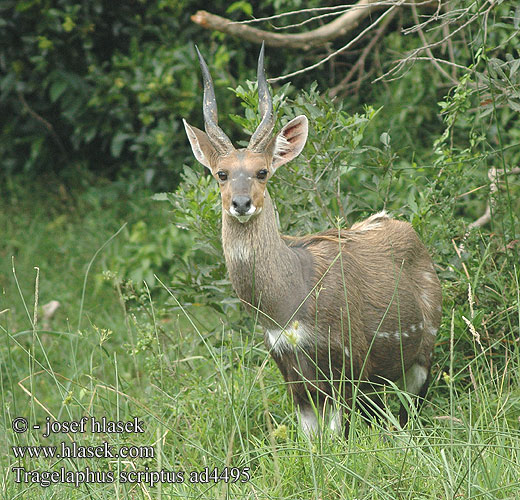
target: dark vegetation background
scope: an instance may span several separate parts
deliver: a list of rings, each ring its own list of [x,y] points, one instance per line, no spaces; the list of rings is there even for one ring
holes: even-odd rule
[[[42,443],[37,436],[14,436],[9,420],[20,413],[38,421],[48,416],[71,419],[86,414],[128,417],[137,413],[151,421],[147,435],[127,438],[135,444],[160,443],[161,464],[189,469],[205,463],[251,465],[257,478],[251,498],[329,498],[516,498],[519,488],[520,356],[519,218],[520,210],[520,9],[515,1],[450,1],[439,11],[435,2],[416,7],[431,48],[381,80],[375,80],[425,44],[410,6],[399,8],[370,50],[365,50],[376,33],[375,28],[350,49],[314,70],[272,86],[280,124],[303,112],[311,121],[310,139],[300,158],[279,171],[269,187],[278,205],[282,232],[301,234],[355,221],[383,208],[412,223],[431,252],[443,285],[444,317],[436,348],[430,402],[403,441],[381,443],[368,426],[353,427],[359,438],[346,444],[334,442],[312,449],[298,436],[283,383],[262,345],[255,318],[243,314],[227,280],[220,245],[220,203],[216,184],[193,159],[181,120],[202,128],[202,90],[194,42],[205,56],[215,81],[220,124],[236,145],[245,140],[259,121],[254,83],[259,46],[197,26],[189,18],[200,8],[238,21],[322,5],[316,1],[208,2],[165,0],[146,1],[0,0],[0,359],[5,449],[14,444]],[[344,38],[308,51],[267,47],[267,74],[273,78],[308,66],[347,43]],[[272,22],[278,25],[305,21],[308,12]],[[9,475],[4,496],[20,488]],[[26,486],[31,498],[44,498],[39,487]],[[377,17],[375,13],[351,33],[357,35]],[[362,57],[364,62],[346,83],[343,79]],[[55,314],[46,312],[51,299],[60,302]],[[487,223],[470,227],[489,208]],[[373,481],[358,480],[375,467]],[[72,498],[66,487],[55,498]],[[216,495],[225,498],[225,486]]]
[[[32,179],[41,176],[75,185],[79,174],[114,178],[138,179],[156,189],[174,189],[189,154],[181,126],[181,116],[194,123],[201,122],[199,69],[192,44],[197,43],[210,62],[216,83],[223,126],[234,139],[243,133],[226,116],[240,109],[239,104],[226,89],[255,78],[258,46],[238,39],[203,30],[189,20],[196,10],[207,7],[203,2],[190,1],[124,2],[2,1],[0,28],[2,37],[0,102],[2,106],[1,156],[3,177],[26,174]],[[437,102],[446,94],[449,85],[441,80],[428,64],[419,65],[397,82],[371,84],[383,62],[392,60],[416,41],[401,36],[399,29],[410,22],[409,12],[403,10],[389,26],[387,36],[367,60],[367,78],[353,89],[345,89],[340,100],[349,112],[359,111],[365,103],[383,109],[379,119],[382,127],[390,131],[401,147],[413,150],[416,155],[427,156],[431,151],[430,135],[442,131]],[[362,44],[316,71],[292,79],[295,89],[306,88],[315,80],[323,92],[339,83],[364,48]],[[323,50],[306,53],[292,49],[276,49],[267,51],[269,75],[276,76],[298,69],[315,60]],[[212,12],[238,20],[253,9],[247,2],[225,3],[215,2]],[[254,15],[260,17],[301,7],[299,1],[278,2],[273,0],[255,5]],[[340,40],[329,48],[339,48],[345,40]],[[464,62],[472,62],[469,49]]]

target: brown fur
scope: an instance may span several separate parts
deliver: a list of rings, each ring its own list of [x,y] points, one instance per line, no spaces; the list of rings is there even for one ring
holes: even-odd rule
[[[223,246],[230,278],[237,294],[246,303],[260,312],[259,319],[267,328],[284,327],[295,320],[302,324],[311,325],[314,337],[310,343],[281,353],[272,350],[272,354],[299,406],[307,406],[309,394],[320,408],[326,395],[332,396],[340,390],[347,403],[351,396],[350,379],[378,382],[399,379],[415,363],[429,371],[434,338],[424,328],[438,328],[440,321],[440,286],[427,251],[409,224],[383,216],[373,221],[357,224],[350,230],[333,230],[300,238],[284,237],[279,234],[271,200],[267,194],[260,214],[244,225],[223,212]],[[235,258],[234,248],[240,246],[249,248],[248,258]],[[421,300],[421,293],[429,294],[428,304]],[[382,332],[392,333],[388,337],[376,335]],[[405,332],[408,336],[398,335],[394,332]],[[426,273],[432,280],[425,282]],[[351,356],[345,355],[345,346]]]
[[[219,154],[207,134],[185,122],[186,131],[196,158],[210,169],[219,183],[222,197],[222,237],[224,253],[231,282],[239,298],[257,313],[260,321],[265,327],[265,342],[286,380],[308,430],[314,430],[313,405],[324,415],[330,402],[340,399],[347,405],[351,404],[353,386],[360,380],[362,390],[368,391],[387,380],[396,381],[403,378],[410,392],[424,396],[427,387],[433,346],[441,315],[441,294],[440,285],[427,251],[410,225],[390,218],[384,214],[377,214],[347,229],[333,230],[298,238],[279,235],[273,203],[266,189],[267,182],[277,168],[298,155],[304,146],[307,135],[307,118],[298,115],[270,140],[264,152],[230,149]],[[401,423],[406,422],[406,412],[401,410]]]

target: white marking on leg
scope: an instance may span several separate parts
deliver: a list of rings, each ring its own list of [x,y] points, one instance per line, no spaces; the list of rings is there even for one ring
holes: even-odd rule
[[[341,433],[342,427],[342,419],[341,410],[338,408],[332,408],[331,406],[331,410],[330,408],[331,413],[329,421],[329,427],[333,432],[337,433]]]
[[[301,409],[299,415],[300,425],[305,434],[309,437],[317,433],[318,429],[318,421],[315,413],[313,407],[306,407]]]
[[[405,374],[405,378],[404,385],[407,392],[414,394],[418,394],[426,381],[427,380],[428,372],[426,368],[418,364],[413,364]]]

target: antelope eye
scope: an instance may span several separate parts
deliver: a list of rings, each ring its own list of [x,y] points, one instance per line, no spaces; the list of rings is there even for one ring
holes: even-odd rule
[[[219,171],[218,173],[217,171],[217,175],[221,182],[222,181],[226,181],[228,177],[228,175],[227,173],[223,171]]]
[[[257,172],[257,178],[261,180],[266,179],[267,175],[268,175],[268,171],[265,169],[263,169]]]

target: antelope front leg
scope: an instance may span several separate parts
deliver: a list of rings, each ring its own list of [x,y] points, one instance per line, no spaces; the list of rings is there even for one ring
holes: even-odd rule
[[[318,420],[315,408],[309,403],[299,404],[299,419],[300,425],[305,434],[310,438],[314,435],[317,435],[319,427]]]
[[[299,410],[299,422],[302,429],[308,437],[318,434],[320,423],[327,425],[333,433],[341,433],[343,430],[342,408],[339,402],[327,397],[325,402],[321,404],[316,408],[308,401],[300,402],[298,406]]]

